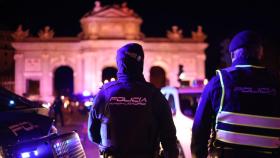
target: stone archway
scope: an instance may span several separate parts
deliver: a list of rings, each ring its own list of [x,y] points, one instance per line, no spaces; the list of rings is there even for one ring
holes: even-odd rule
[[[54,71],[53,86],[54,87],[53,90],[54,90],[53,93],[55,95],[64,95],[68,96],[72,94],[73,94],[74,88],[74,84],[73,69],[71,67],[67,66],[60,66]]]
[[[116,81],[117,77],[117,68],[113,67],[105,67],[102,71],[102,77],[101,75],[103,84],[105,80],[110,81],[111,81],[113,77]]]
[[[153,66],[152,68],[151,66],[150,73],[150,81],[154,86],[158,88],[162,88],[162,87],[166,86],[167,82],[166,84],[166,75],[165,71],[162,67],[158,66]]]

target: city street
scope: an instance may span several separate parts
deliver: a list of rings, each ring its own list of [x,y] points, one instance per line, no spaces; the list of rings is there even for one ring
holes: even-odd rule
[[[64,118],[65,126],[63,127],[61,127],[59,120],[57,125],[58,133],[64,133],[72,131],[76,131],[79,135],[86,154],[87,158],[99,158],[98,146],[90,142],[87,136],[87,118],[88,118],[87,114],[81,114],[77,109],[73,109],[72,113],[68,111],[64,111]]]

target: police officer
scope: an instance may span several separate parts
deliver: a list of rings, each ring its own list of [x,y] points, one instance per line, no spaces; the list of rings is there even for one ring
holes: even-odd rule
[[[200,158],[206,158],[208,153],[214,157],[222,157],[229,158],[233,157],[244,158],[266,158],[279,157],[280,141],[280,130],[279,77],[266,68],[260,65],[260,60],[263,55],[263,49],[261,40],[258,34],[250,30],[245,30],[234,36],[229,45],[229,49],[232,60],[232,66],[221,70],[217,70],[217,75],[211,79],[209,83],[205,88],[197,110],[193,125],[191,146],[192,156]]]
[[[167,101],[158,89],[149,83],[146,82],[142,73],[143,72],[144,54],[142,46],[135,43],[130,43],[120,48],[117,52],[117,58],[116,56],[118,70],[117,74],[118,80],[104,85],[96,96],[94,105],[90,112],[88,123],[88,129],[89,139],[93,142],[98,144],[102,155],[105,157],[122,158],[153,158],[158,155],[159,147],[159,142],[161,142],[166,157],[171,158],[177,158],[178,155],[176,131],[172,118],[171,112]]]
[[[60,95],[57,95],[55,98],[53,105],[54,115],[55,125],[57,125],[58,120],[58,116],[62,127],[64,126],[64,118],[62,109],[63,107],[63,102]]]

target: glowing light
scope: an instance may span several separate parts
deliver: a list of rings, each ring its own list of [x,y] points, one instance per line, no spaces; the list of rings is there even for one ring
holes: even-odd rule
[[[60,145],[60,143],[56,143],[55,146],[55,147],[59,147]]]
[[[64,108],[67,108],[68,107],[68,103],[66,102],[64,102]]]
[[[23,152],[25,153],[21,153],[21,157],[24,158],[30,158],[30,152]]]
[[[90,94],[90,91],[86,90],[84,91],[83,92],[83,96],[90,96],[91,92]]]
[[[38,156],[38,151],[36,150],[32,152],[35,154],[33,155]]]
[[[187,80],[187,77],[186,72],[185,74],[184,72],[180,74],[179,77],[180,80],[185,81]]]
[[[110,82],[108,80],[104,80],[104,84]]]
[[[65,96],[61,96],[61,100],[64,100],[65,98]]]
[[[79,106],[79,102],[77,100],[75,103],[75,106]]]
[[[204,79],[203,84],[206,85],[208,84],[208,80],[206,79]]]
[[[115,78],[111,78],[110,81],[115,81],[116,79]]]
[[[103,85],[102,81],[101,83],[100,81],[98,84],[99,87],[102,87]]]
[[[10,100],[9,103],[10,105],[14,105],[15,104],[14,100]]]
[[[90,101],[87,101],[83,104],[87,107],[88,107],[94,104]]]
[[[0,158],[4,158],[4,155],[2,147],[0,145]]]
[[[41,105],[45,108],[49,109],[51,105],[50,103],[44,103]]]

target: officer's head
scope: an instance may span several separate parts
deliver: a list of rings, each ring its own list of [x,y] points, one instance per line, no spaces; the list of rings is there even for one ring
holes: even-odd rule
[[[263,54],[263,50],[261,37],[255,32],[250,30],[244,30],[246,31],[242,31],[236,34],[232,39],[229,46],[229,51],[231,55],[232,61],[233,61],[239,58],[252,59],[261,59]]]
[[[123,46],[119,49],[118,48],[116,60],[118,69],[118,74],[120,74],[133,75],[131,76],[142,74],[143,70],[144,58],[144,52],[142,46],[136,43],[130,43]]]

